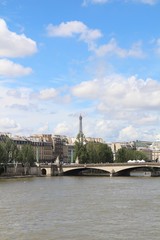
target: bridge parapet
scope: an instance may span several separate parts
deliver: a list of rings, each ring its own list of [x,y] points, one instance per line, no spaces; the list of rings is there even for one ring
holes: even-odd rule
[[[65,172],[70,171],[76,169],[96,169],[103,170],[112,174],[114,171],[114,173],[118,173],[120,171],[130,169],[146,167],[155,168],[160,168],[160,163],[156,162],[144,162],[140,163],[136,162],[137,163],[114,163],[96,164],[74,164],[62,165],[62,171]]]

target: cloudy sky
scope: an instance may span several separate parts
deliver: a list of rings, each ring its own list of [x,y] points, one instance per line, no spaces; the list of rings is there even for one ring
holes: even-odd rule
[[[79,129],[79,115],[83,115],[83,131],[86,137],[101,137],[106,141],[155,140],[160,138],[160,8],[160,0],[154,0],[47,0],[43,1],[31,0],[0,0],[0,132],[8,132],[25,136],[38,133],[60,134],[75,137]]]

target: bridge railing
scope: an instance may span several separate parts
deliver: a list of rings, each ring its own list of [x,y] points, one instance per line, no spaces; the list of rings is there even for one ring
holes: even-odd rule
[[[87,167],[102,166],[121,166],[130,165],[134,166],[132,165],[137,166],[141,165],[145,166],[147,165],[151,166],[153,165],[157,166],[160,166],[160,162],[128,162],[124,163],[103,163],[91,164],[93,163],[89,164],[75,164],[77,163],[73,164],[74,163],[70,164],[65,164],[61,165],[64,167],[62,168],[69,167]]]

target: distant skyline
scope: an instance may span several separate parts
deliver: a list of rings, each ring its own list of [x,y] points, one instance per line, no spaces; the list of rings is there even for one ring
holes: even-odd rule
[[[8,132],[15,134],[27,136],[38,133],[47,133],[65,135],[75,138],[79,129],[79,115],[83,116],[83,132],[86,137],[95,137],[103,138],[106,142],[117,141],[148,140],[153,141],[160,138],[160,30],[158,25],[160,21],[160,0],[49,0],[41,1],[33,0],[0,0],[0,122],[0,132]]]

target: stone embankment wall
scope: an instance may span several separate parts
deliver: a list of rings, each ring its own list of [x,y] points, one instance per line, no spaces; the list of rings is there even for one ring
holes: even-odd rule
[[[59,168],[58,169],[57,165],[48,166],[48,165],[39,166],[29,167],[25,167],[21,165],[19,165],[16,167],[12,165],[6,167],[5,171],[1,172],[0,176],[2,177],[5,176],[23,176],[27,175],[36,176],[56,176],[60,175]]]
[[[3,176],[19,176],[28,175],[32,175],[36,176],[40,175],[40,172],[38,167],[31,167],[29,168],[20,166],[16,167],[12,166],[7,166],[6,171],[5,171],[0,175]]]

